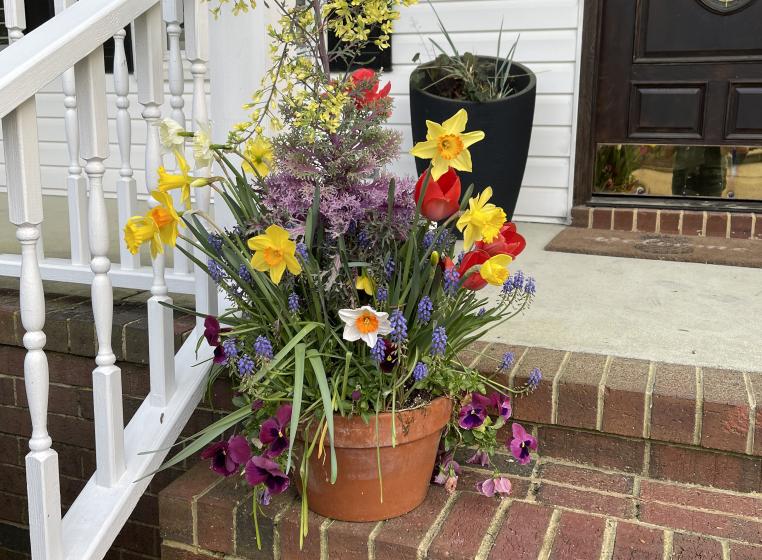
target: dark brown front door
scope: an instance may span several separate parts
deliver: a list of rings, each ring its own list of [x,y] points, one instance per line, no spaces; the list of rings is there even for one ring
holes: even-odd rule
[[[663,179],[665,186],[651,189],[661,196],[697,195],[705,197],[733,198],[726,176],[739,171],[732,166],[755,162],[753,147],[762,145],[762,0],[599,0],[585,17],[596,17],[597,28],[591,33],[590,22],[586,22],[586,42],[593,38],[595,51],[594,84],[586,89],[593,98],[588,107],[591,111],[590,142],[578,148],[594,152],[581,158],[592,170],[586,181],[601,183],[602,173],[619,165],[628,173],[643,166],[654,168],[613,180],[621,182],[614,194],[650,194],[643,185],[670,166],[681,167],[685,176]],[[744,168],[743,193],[754,192],[748,188],[750,168]],[[606,193],[606,188],[594,183],[591,192]],[[620,145],[632,145],[626,155]],[[580,106],[583,112],[587,101],[583,99]],[[619,150],[612,157],[607,149]],[[762,175],[759,193],[762,200]]]

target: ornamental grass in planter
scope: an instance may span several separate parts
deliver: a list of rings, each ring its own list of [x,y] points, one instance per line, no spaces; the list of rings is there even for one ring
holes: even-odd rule
[[[498,442],[498,432],[511,418],[511,396],[527,393],[540,382],[537,371],[526,386],[508,389],[504,377],[484,375],[461,361],[462,352],[490,327],[526,309],[535,294],[534,280],[508,268],[526,244],[503,210],[490,202],[489,188],[474,198],[447,162],[451,155],[468,162],[468,149],[484,135],[469,130],[466,111],[459,111],[441,124],[429,123],[432,138],[415,148],[432,162],[418,181],[392,175],[384,168],[398,153],[400,135],[384,126],[393,104],[375,72],[363,69],[342,77],[330,76],[326,61],[332,57],[322,42],[324,18],[344,2],[316,2],[306,7],[284,8],[279,25],[271,30],[275,60],[262,91],[254,93],[250,118],[230,132],[226,144],[210,144],[208,131],[187,132],[168,119],[160,127],[162,142],[174,152],[179,174],[160,170],[154,206],[147,215],[132,217],[124,232],[131,251],[149,243],[154,257],[181,237],[188,243],[177,247],[211,276],[228,298],[229,308],[218,316],[206,316],[203,343],[215,348],[210,383],[222,375],[234,386],[236,410],[191,438],[165,466],[173,465],[199,451],[219,475],[240,477],[255,488],[254,521],[273,496],[297,484],[304,508],[338,519],[366,522],[401,515],[423,502],[431,479],[453,490],[460,467],[452,459],[458,446],[474,446],[473,462],[488,467],[490,454],[507,445],[518,462],[527,463],[538,442],[514,422],[510,440]],[[232,228],[222,229],[204,211],[173,208],[168,191],[179,188],[189,203],[191,189],[211,184],[218,204],[227,204],[236,222]],[[344,54],[362,46],[360,29],[373,2],[349,9],[347,32],[339,25],[333,30],[344,38]],[[478,486],[486,496],[510,494],[510,482],[497,471]],[[181,149],[185,138],[191,141],[197,170],[215,163],[219,176],[193,175]],[[278,131],[270,138],[263,137],[263,121],[269,116]],[[496,373],[511,367],[512,355],[494,367]],[[488,283],[499,288],[493,298],[481,295]],[[307,535],[306,514],[301,536]]]
[[[461,109],[467,110],[473,127],[485,132],[485,139],[472,149],[473,169],[466,169],[453,162],[455,168],[465,172],[463,179],[476,185],[477,190],[489,186],[493,187],[495,202],[504,208],[509,218],[513,216],[526,167],[532,130],[536,96],[536,76],[530,69],[514,60],[518,40],[510,47],[506,56],[501,55],[502,30],[497,43],[497,56],[478,56],[469,52],[461,53],[439,17],[433,5],[429,2],[447,42],[444,46],[431,39],[436,56],[419,66],[411,73],[409,82],[411,123],[413,142],[420,142],[427,138],[429,133],[427,122],[440,122]],[[417,171],[422,174],[429,163],[424,156],[416,160]]]

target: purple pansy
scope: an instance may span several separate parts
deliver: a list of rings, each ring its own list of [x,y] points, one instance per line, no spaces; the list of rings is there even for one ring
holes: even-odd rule
[[[500,476],[502,477],[491,478],[481,482],[477,483],[476,487],[478,492],[488,497],[492,497],[496,494],[503,496],[508,496],[511,492],[511,483],[507,478]]]
[[[267,491],[268,501],[270,495],[276,495],[285,491],[289,486],[289,479],[287,475],[282,472],[277,463],[263,456],[252,456],[245,465],[245,476],[248,483],[253,486],[264,484]]]
[[[476,393],[472,393],[471,403],[462,406],[459,415],[459,427],[469,430],[479,428],[484,422],[487,416],[487,408],[492,405],[492,400],[486,396]]]
[[[261,442],[269,447],[265,454],[269,457],[277,457],[288,447],[289,441],[285,434],[285,430],[291,419],[292,409],[291,405],[285,404],[278,409],[275,416],[268,419],[262,423],[259,436]]]
[[[212,444],[205,449],[201,454],[201,458],[210,460],[210,468],[215,472],[225,477],[230,476],[238,472],[240,466],[246,463],[251,456],[251,450],[245,436],[232,436],[228,441],[220,441]]]
[[[214,358],[213,360],[215,364],[225,364],[228,360],[228,356],[225,352],[225,348],[221,345],[223,344],[219,344],[214,347]]]
[[[538,447],[537,439],[527,432],[522,425],[514,422],[512,426],[512,433],[513,437],[508,446],[512,454],[519,464],[525,465],[531,461],[530,450],[536,451]]]
[[[506,420],[510,418],[512,413],[512,409],[510,397],[496,392],[492,394],[491,398],[493,406],[497,409],[499,416]]]
[[[433,483],[440,485],[445,485],[449,479],[457,479],[461,472],[461,466],[453,458],[453,454],[449,453],[443,456],[440,463],[438,474],[433,479]]]
[[[490,463],[489,455],[485,452],[481,450],[477,450],[472,457],[467,460],[467,463],[472,464],[479,465],[482,467],[489,467]]]

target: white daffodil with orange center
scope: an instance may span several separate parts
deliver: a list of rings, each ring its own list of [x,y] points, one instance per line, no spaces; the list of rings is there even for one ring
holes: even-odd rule
[[[465,132],[468,116],[465,109],[460,109],[455,115],[440,124],[426,120],[427,130],[426,140],[415,145],[411,151],[411,154],[422,159],[431,159],[432,178],[436,181],[451,167],[455,169],[468,172],[472,172],[472,164],[471,155],[468,148],[485,137],[484,131]]]
[[[488,202],[493,193],[491,187],[486,187],[481,194],[469,200],[469,207],[458,220],[456,224],[457,229],[464,233],[464,250],[469,250],[475,241],[482,241],[489,244],[497,238],[506,219],[506,215],[503,209]]]
[[[345,324],[343,335],[344,339],[351,342],[362,340],[371,348],[375,347],[379,336],[390,334],[392,329],[387,312],[378,312],[368,305],[357,309],[343,309],[339,310],[339,316]]]
[[[296,248],[296,243],[289,238],[289,233],[278,225],[270,225],[263,234],[258,235],[248,240],[248,247],[254,251],[251,261],[251,267],[260,272],[268,272],[273,283],[279,284],[286,268],[295,276],[301,273],[302,269],[295,256]]]

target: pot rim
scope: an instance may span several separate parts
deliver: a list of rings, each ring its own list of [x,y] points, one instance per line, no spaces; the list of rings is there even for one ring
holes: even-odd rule
[[[450,421],[454,404],[452,398],[441,395],[422,405],[395,411],[396,446],[408,444],[424,438],[442,430]],[[371,415],[367,425],[358,413],[349,417],[334,415],[334,445],[339,448],[377,448],[392,447],[392,412],[383,412],[378,415],[378,437],[376,433],[375,415]],[[323,445],[328,449],[329,445],[327,436]],[[314,428],[310,428],[310,437],[314,437]],[[297,437],[301,440],[301,433]]]
[[[433,94],[412,84],[413,76],[421,72],[426,63],[418,65],[410,74],[410,81],[409,85],[410,89],[419,92],[424,96],[434,99],[464,105],[487,105],[503,103],[517,98],[527,94],[536,89],[536,74],[525,65],[519,62],[513,61],[511,66],[517,66],[523,70],[525,75],[529,76],[529,82],[523,89],[508,96],[483,102],[454,99]],[[498,57],[479,55],[476,58],[493,60]],[[505,60],[504,58],[499,60]]]

